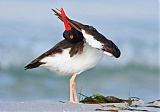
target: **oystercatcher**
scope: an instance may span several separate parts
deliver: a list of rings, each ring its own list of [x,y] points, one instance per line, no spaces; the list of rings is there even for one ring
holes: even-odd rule
[[[61,8],[62,9],[56,11],[57,10],[52,9],[57,17],[64,22],[65,30],[62,37],[66,38],[60,42],[53,47],[49,50],[34,60],[24,68],[26,69],[30,69],[40,67],[44,67],[50,70],[66,76],[68,75],[72,75],[71,79],[70,80],[70,102],[74,103],[78,103],[79,102],[77,97],[76,90],[76,85],[75,81],[76,75],[80,74],[80,73],[93,67],[103,58],[104,54],[118,58],[120,55],[120,51],[116,45],[110,40],[109,40],[101,34],[92,26],[87,25],[83,25],[83,24],[72,20],[68,18],[65,14],[64,10]]]

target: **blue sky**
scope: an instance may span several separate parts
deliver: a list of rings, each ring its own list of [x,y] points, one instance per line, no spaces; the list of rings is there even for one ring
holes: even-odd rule
[[[29,0],[1,0],[0,3],[0,20],[9,20],[34,21],[40,22],[42,20],[51,20],[53,19],[51,11],[51,8],[58,8],[63,7],[66,11],[68,15],[74,19],[79,20],[86,21],[86,22],[92,18],[93,19],[101,18],[100,20],[104,18],[109,19],[114,19],[116,18],[121,19],[125,18],[132,19],[156,20],[158,16],[158,0],[107,0],[99,1],[95,0],[89,1],[85,0],[77,1],[73,1],[59,0],[61,1],[55,0],[49,0],[45,1],[41,0],[33,0],[35,1]]]

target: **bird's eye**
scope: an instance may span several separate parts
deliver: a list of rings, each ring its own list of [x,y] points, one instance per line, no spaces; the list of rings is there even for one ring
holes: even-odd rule
[[[72,35],[70,35],[70,39],[73,39],[74,36]]]

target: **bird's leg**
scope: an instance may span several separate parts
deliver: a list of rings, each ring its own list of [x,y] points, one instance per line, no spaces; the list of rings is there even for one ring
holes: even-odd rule
[[[73,75],[70,80],[70,102],[73,103],[79,103],[78,100],[76,92],[76,84],[74,80],[75,80],[76,76],[76,74],[73,74]]]
[[[77,96],[76,89],[76,83],[74,81],[73,88],[73,94],[75,102],[75,103],[79,103]]]
[[[73,96],[72,83],[74,81],[71,80],[72,78],[70,80],[70,101],[68,102],[73,102]]]

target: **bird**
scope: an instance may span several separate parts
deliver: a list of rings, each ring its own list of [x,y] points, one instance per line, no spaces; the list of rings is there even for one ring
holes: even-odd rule
[[[44,67],[61,75],[67,76],[71,76],[70,81],[70,97],[69,102],[74,103],[79,103],[79,102],[76,91],[76,86],[75,79],[77,75],[87,70],[92,68],[97,65],[97,64],[104,56],[106,54],[110,56],[114,56],[115,58],[119,58],[121,54],[121,53],[119,49],[112,41],[108,39],[97,31],[93,26],[85,25],[81,23],[75,21],[68,18],[65,13],[62,7],[59,11],[59,9],[51,9],[53,10],[55,15],[63,22],[65,27],[65,31],[63,33],[63,37],[65,38],[50,49],[35,59],[30,63],[24,67],[26,69],[24,70],[40,67]]]

